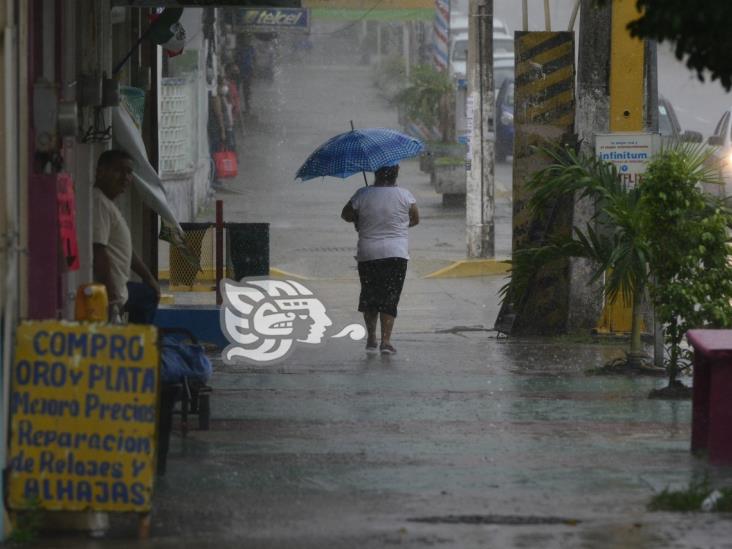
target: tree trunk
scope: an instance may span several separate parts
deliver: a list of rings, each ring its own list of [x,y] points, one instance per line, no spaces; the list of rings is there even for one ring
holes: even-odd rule
[[[640,285],[633,292],[632,314],[631,335],[630,351],[628,359],[629,365],[638,367],[642,366],[642,360],[644,356],[641,339],[642,306],[643,296],[643,289]]]
[[[681,342],[674,337],[674,342],[671,346],[670,360],[667,369],[669,380],[668,386],[672,386],[676,381],[679,369],[678,365],[680,346]],[[678,327],[675,319],[673,323],[669,328],[669,331],[674,335],[678,334]]]

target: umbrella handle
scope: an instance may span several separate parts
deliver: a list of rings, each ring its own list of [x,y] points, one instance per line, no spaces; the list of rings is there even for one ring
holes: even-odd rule
[[[368,184],[366,176],[365,171],[362,171],[363,176],[364,178],[364,182],[365,186],[368,186]],[[351,131],[353,131],[355,130],[353,122],[353,120],[350,120]]]

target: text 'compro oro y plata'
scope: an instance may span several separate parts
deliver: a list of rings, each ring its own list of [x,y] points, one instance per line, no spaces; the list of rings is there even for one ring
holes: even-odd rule
[[[18,330],[15,361],[12,370],[11,405],[10,505],[18,510],[36,504],[46,509],[65,510],[147,511],[150,507],[154,474],[155,434],[159,377],[159,359],[155,327],[137,325],[114,326],[47,321],[22,323]]]

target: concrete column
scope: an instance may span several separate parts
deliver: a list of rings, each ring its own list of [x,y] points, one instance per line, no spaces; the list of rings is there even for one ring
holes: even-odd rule
[[[495,240],[494,217],[495,212],[494,191],[494,137],[490,123],[493,117],[494,105],[492,28],[493,24],[493,0],[470,0],[469,9],[469,42],[467,66],[468,92],[467,109],[469,140],[469,167],[466,180],[466,225],[467,257],[472,258],[495,257]]]
[[[605,133],[609,132],[609,87],[611,12],[611,3],[600,6],[593,0],[582,0],[580,15],[579,48],[577,79],[577,108],[576,129],[581,145],[581,150],[586,154],[594,154],[594,133]],[[591,275],[594,265],[585,259],[575,258],[570,261],[570,289],[567,328],[569,332],[584,331],[595,327],[600,316],[602,308],[602,286],[600,282],[590,283]],[[595,206],[590,200],[575,201],[573,209],[573,226],[585,226],[595,212]]]
[[[18,111],[17,107],[19,82],[18,75],[18,29],[15,25],[16,21],[15,2],[8,0],[0,2],[0,26],[2,33],[0,44],[0,142],[3,166],[0,170],[0,274],[0,324],[3,329],[0,333],[0,417],[9,418],[10,375],[13,356],[13,339],[17,316],[19,287],[18,272],[19,247],[18,236],[18,194],[19,190],[18,167]],[[0,467],[4,470],[7,464],[7,420],[0,423]],[[5,540],[7,514],[3,512],[0,516],[0,541]],[[0,490],[6,491],[5,480],[0,477]]]

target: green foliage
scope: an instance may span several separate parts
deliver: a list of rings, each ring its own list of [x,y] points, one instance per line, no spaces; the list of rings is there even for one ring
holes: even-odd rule
[[[445,156],[439,156],[434,161],[434,166],[445,166],[443,167],[451,166],[449,167],[458,166],[464,166],[465,162],[465,157]]]
[[[579,257],[592,260],[594,265],[593,280],[598,280],[610,269],[606,277],[604,290],[608,299],[613,300],[621,296],[626,303],[632,303],[637,306],[645,288],[647,279],[647,244],[641,233],[640,214],[640,191],[621,182],[614,166],[593,156],[578,154],[568,148],[545,148],[541,151],[550,157],[553,163],[533,175],[527,183],[528,190],[533,193],[529,205],[534,216],[544,216],[554,203],[561,199],[575,197],[594,201],[598,206],[595,215],[585,227],[574,226],[574,238],[558,238],[536,247],[520,250],[514,253],[510,284],[502,289],[503,296],[513,303],[521,299],[539,268],[569,257]],[[631,342],[631,352],[640,352],[640,322]]]
[[[29,543],[34,541],[38,538],[42,524],[43,511],[41,507],[40,500],[36,498],[32,500],[28,500],[25,509],[16,513],[12,531],[9,537],[10,541],[18,543]]]
[[[668,372],[670,383],[674,382],[683,364],[689,361],[681,346],[684,335],[689,329],[730,327],[732,323],[732,268],[729,263],[730,247],[728,228],[732,226],[732,213],[724,204],[701,190],[701,183],[720,183],[709,162],[710,152],[700,145],[681,144],[662,152],[651,161],[640,186],[631,187],[620,181],[616,169],[610,164],[591,156],[578,155],[569,149],[543,149],[554,163],[534,174],[527,184],[533,194],[529,204],[534,216],[545,215],[549,206],[564,196],[593,200],[597,203],[596,213],[586,226],[574,227],[573,238],[554,239],[535,247],[517,251],[514,255],[510,284],[502,289],[502,295],[512,303],[519,303],[539,268],[567,257],[585,257],[594,263],[593,279],[597,280],[605,273],[605,294],[610,301],[620,296],[634,307],[634,321],[630,352],[640,351],[639,305],[648,287],[658,316],[664,326],[664,337],[669,350]]]
[[[704,71],[709,70],[712,80],[719,79],[728,92],[732,86],[732,57],[728,53],[732,48],[732,35],[729,31],[729,21],[732,21],[732,3],[728,0],[705,0],[701,2],[691,2],[687,0],[637,0],[636,3],[643,13],[639,19],[630,23],[628,27],[632,35],[641,38],[672,42],[675,47],[675,55],[680,61],[685,59],[688,67],[696,71],[700,80],[704,80]],[[610,0],[599,0],[604,4]]]
[[[713,490],[709,485],[708,479],[705,479],[699,482],[694,482],[690,483],[688,488],[684,490],[672,491],[665,489],[653,497],[648,505],[648,510],[653,511],[668,511],[687,512],[700,511],[703,502],[710,494]],[[723,495],[716,503],[714,510],[720,512],[727,512],[732,511],[732,488],[722,488],[719,492]]]
[[[383,61],[380,67],[377,68],[374,75],[376,87],[383,93],[390,102],[394,102],[407,83],[406,72],[406,63],[404,58],[400,55],[393,54],[386,57]]]
[[[670,359],[667,367],[671,381],[675,379],[684,359],[681,346],[684,335],[689,329],[702,327],[719,328],[732,326],[732,269],[727,261],[730,250],[727,228],[732,222],[729,210],[722,203],[703,193],[699,187],[700,183],[719,183],[716,173],[707,167],[710,153],[701,146],[686,144],[661,152],[649,165],[642,183],[643,232],[648,240],[651,257],[650,266],[653,281],[650,287],[655,310],[664,327],[664,339],[669,348]]]
[[[396,101],[405,111],[409,118],[428,127],[439,126],[443,141],[449,141],[450,127],[451,98],[454,92],[454,85],[448,74],[438,70],[430,65],[418,65],[413,68],[408,85],[397,96]]]

